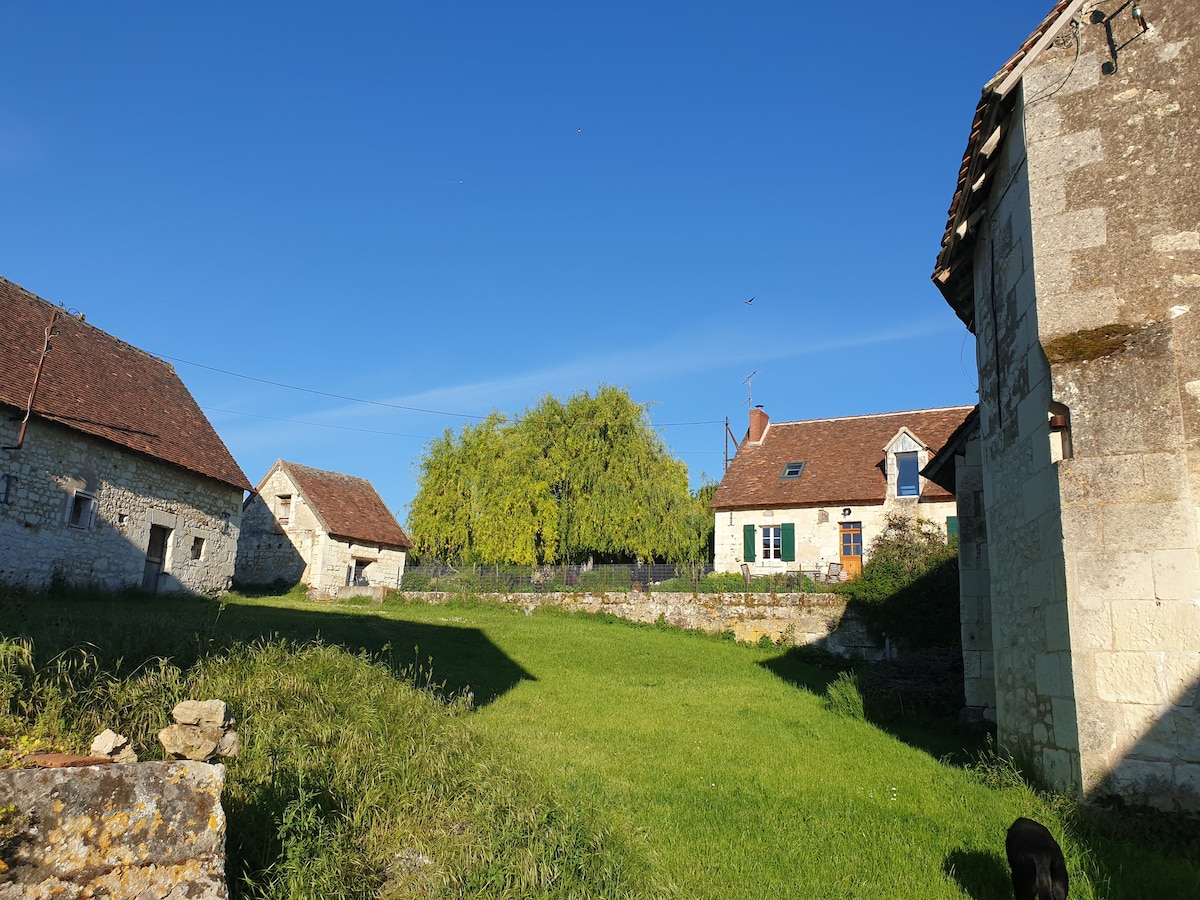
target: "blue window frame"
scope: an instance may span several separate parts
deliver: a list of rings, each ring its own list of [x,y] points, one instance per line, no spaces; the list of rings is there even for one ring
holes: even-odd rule
[[[919,496],[919,467],[917,453],[913,452],[896,453],[897,467],[897,479],[896,496],[901,497],[912,497]]]

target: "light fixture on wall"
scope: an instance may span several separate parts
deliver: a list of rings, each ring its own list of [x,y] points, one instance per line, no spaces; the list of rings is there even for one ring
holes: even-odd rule
[[[1143,32],[1149,31],[1152,27],[1145,18],[1143,14],[1139,3],[1135,2],[1132,7],[1132,19],[1141,27]]]

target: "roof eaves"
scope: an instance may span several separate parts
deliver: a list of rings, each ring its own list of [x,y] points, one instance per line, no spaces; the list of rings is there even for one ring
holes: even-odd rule
[[[987,212],[983,205],[991,190],[991,168],[996,150],[1007,136],[1000,129],[1016,102],[1015,88],[1021,81],[1026,70],[1088,0],[1060,0],[1018,50],[983,88],[981,99],[977,105],[967,146],[965,151],[932,279],[947,302],[970,331],[974,331],[973,277],[971,259],[974,240],[973,226]]]

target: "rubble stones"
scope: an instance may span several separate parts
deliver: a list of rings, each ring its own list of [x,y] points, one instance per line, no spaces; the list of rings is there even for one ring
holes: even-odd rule
[[[218,756],[227,757],[237,756],[240,751],[240,741],[236,732],[231,728],[234,722],[224,701],[218,700],[188,700],[180,703],[172,710],[172,717],[175,723],[159,732],[158,738],[167,753],[178,759],[187,759],[204,762]]]
[[[126,764],[138,762],[137,756],[130,744],[128,738],[109,729],[105,730],[95,737],[89,751],[92,756],[104,758],[116,763]]]

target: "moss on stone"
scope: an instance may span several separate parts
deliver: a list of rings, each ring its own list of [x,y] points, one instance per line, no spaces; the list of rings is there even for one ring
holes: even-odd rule
[[[1139,326],[1113,323],[1096,328],[1078,331],[1055,338],[1045,344],[1044,348],[1048,361],[1052,364],[1080,362],[1092,360],[1112,355],[1128,347],[1135,336],[1143,329]]]

